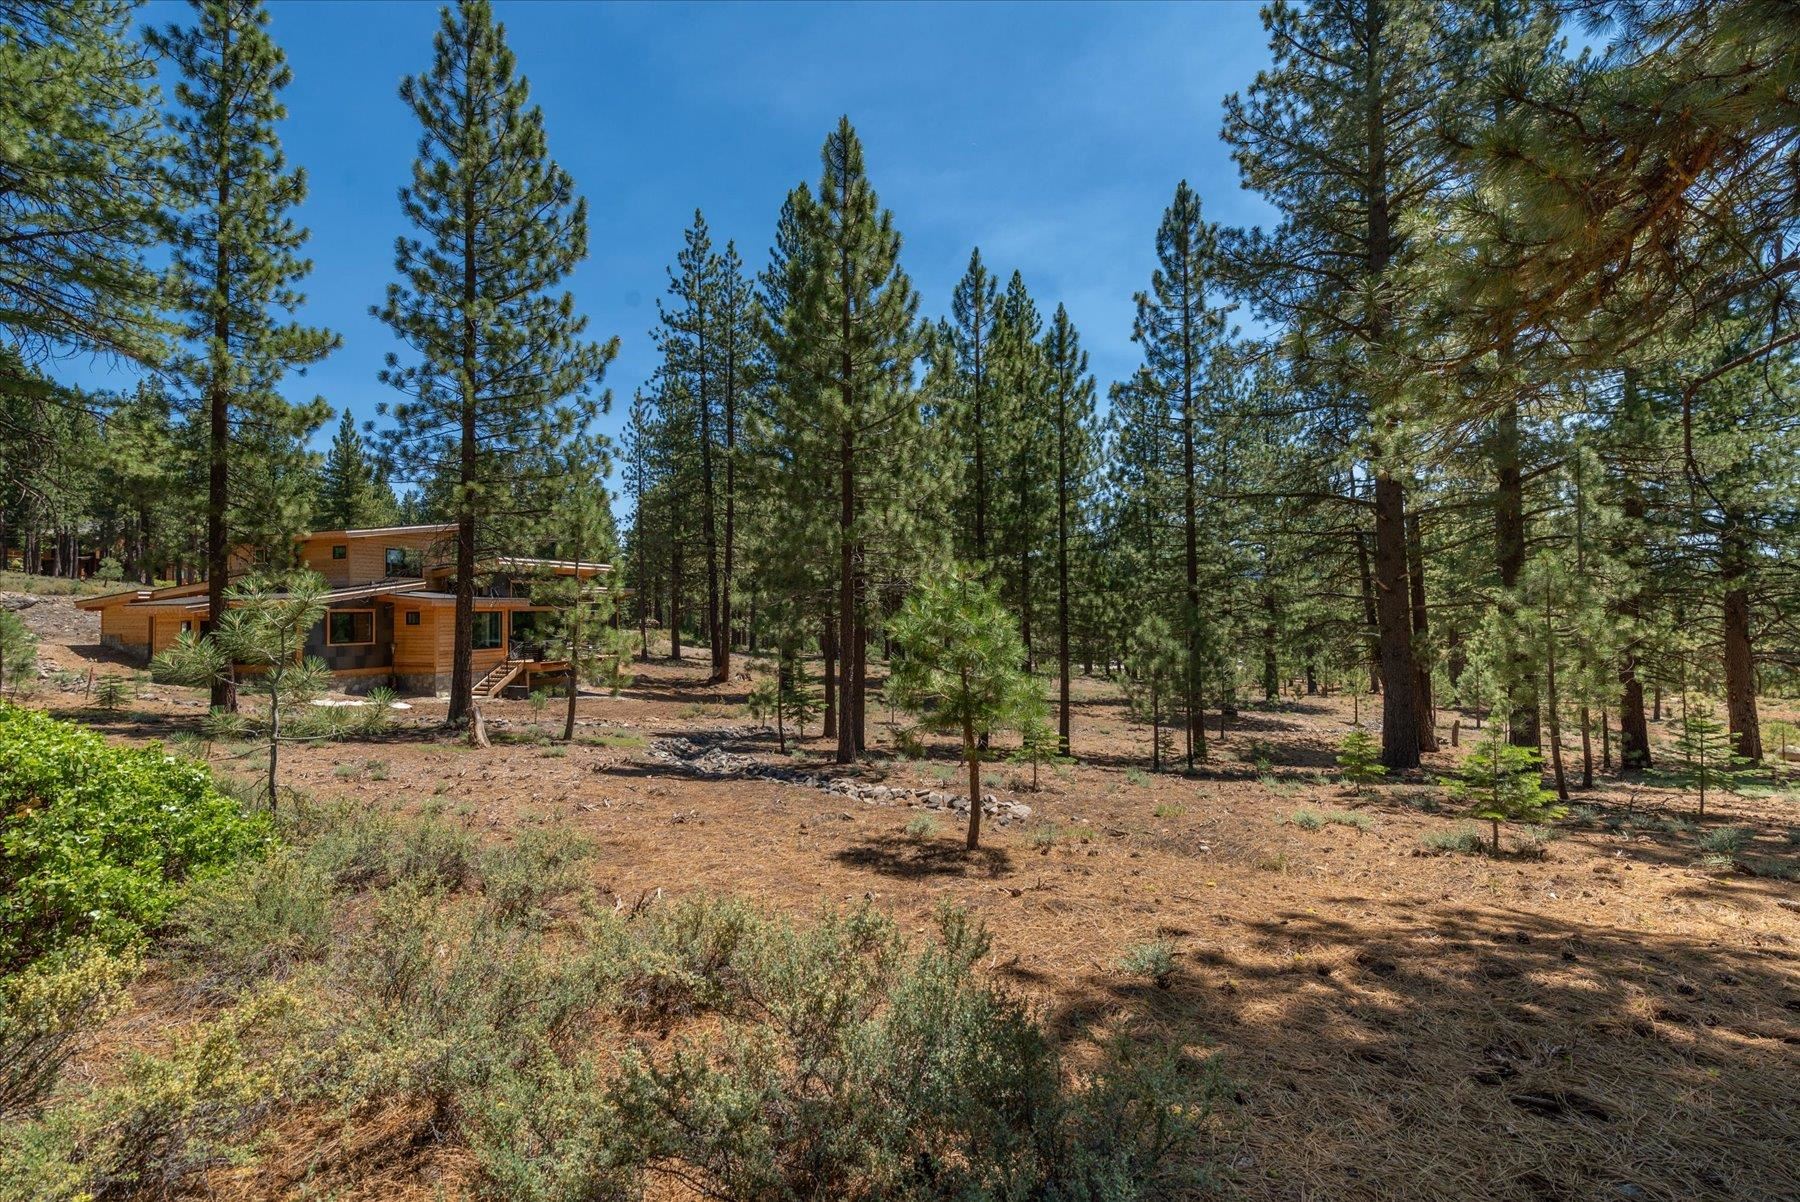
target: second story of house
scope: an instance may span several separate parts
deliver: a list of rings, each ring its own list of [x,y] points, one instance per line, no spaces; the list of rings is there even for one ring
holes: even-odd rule
[[[300,563],[323,577],[334,589],[389,580],[428,578],[427,568],[454,559],[455,527],[453,523],[346,530],[315,531],[297,539]]]

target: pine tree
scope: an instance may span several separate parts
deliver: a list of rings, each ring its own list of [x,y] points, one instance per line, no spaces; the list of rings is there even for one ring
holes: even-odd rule
[[[1062,758],[1070,755],[1071,717],[1071,548],[1081,537],[1081,515],[1090,499],[1096,439],[1094,427],[1094,381],[1088,370],[1088,359],[1064,305],[1058,305],[1042,343],[1050,394],[1047,417],[1055,447],[1055,498],[1058,690],[1057,751]]]
[[[920,408],[911,377],[920,342],[916,323],[918,296],[898,262],[900,238],[865,174],[862,146],[846,117],[825,141],[818,195],[802,186],[789,195],[789,245],[770,273],[775,282],[767,335],[774,376],[767,450],[788,507],[809,527],[822,510],[831,513],[826,542],[807,545],[808,555],[829,554],[836,565],[837,760],[849,763],[863,747],[866,662],[876,561],[881,555],[917,554],[921,540],[901,535],[906,526],[900,483],[913,484],[924,447]]]
[[[455,630],[449,719],[464,722],[471,706],[474,584],[479,556],[494,550],[506,519],[541,507],[542,482],[525,474],[530,454],[584,426],[598,403],[592,396],[618,344],[590,342],[569,294],[555,290],[587,252],[587,209],[568,175],[548,157],[541,111],[528,102],[528,87],[486,0],[462,0],[443,12],[429,71],[403,81],[399,94],[422,125],[419,154],[400,203],[416,234],[396,241],[397,281],[376,313],[408,348],[409,362],[391,355],[381,378],[407,397],[391,406],[390,457],[419,480],[437,480],[444,486],[455,522]]]
[[[607,582],[582,575],[583,568],[613,561],[617,539],[605,480],[610,471],[610,444],[602,435],[584,430],[551,450],[555,494],[546,509],[539,533],[554,558],[573,567],[572,573],[533,582],[530,595],[535,603],[552,607],[543,629],[536,632],[551,655],[569,664],[562,738],[566,743],[574,740],[580,684],[584,681],[605,683],[615,694],[631,681],[624,668],[626,649],[614,621],[615,597]]]
[[[1201,463],[1202,413],[1209,369],[1223,330],[1221,313],[1207,305],[1206,287],[1215,254],[1211,232],[1202,220],[1199,196],[1183,180],[1157,231],[1156,246],[1158,262],[1149,290],[1138,295],[1133,338],[1144,350],[1148,384],[1168,399],[1175,425],[1180,503],[1177,525],[1181,532],[1184,592],[1179,624],[1185,643],[1184,707],[1187,717],[1186,766],[1207,758],[1203,690],[1205,663],[1201,587]]]
[[[197,639],[185,634],[155,659],[154,671],[176,681],[202,687],[232,678],[237,665],[256,669],[246,679],[267,707],[258,733],[266,749],[266,797],[272,810],[276,807],[280,750],[283,742],[315,737],[316,731],[292,726],[287,711],[324,691],[330,676],[324,661],[303,654],[310,630],[324,618],[328,589],[323,579],[307,571],[284,577],[249,577],[234,583],[227,596],[231,606],[209,636]],[[233,731],[245,731],[245,722],[215,708],[214,714],[226,718]]]
[[[1365,493],[1357,507],[1373,514],[1372,586],[1383,694],[1383,763],[1394,772],[1419,766],[1420,745],[1407,562],[1406,483],[1414,455],[1401,421],[1410,381],[1420,372],[1406,351],[1417,329],[1408,319],[1421,304],[1422,283],[1411,270],[1421,249],[1413,231],[1448,182],[1437,124],[1460,44],[1459,14],[1429,0],[1324,0],[1304,7],[1275,3],[1263,9],[1274,61],[1245,95],[1227,97],[1223,132],[1247,186],[1268,198],[1282,214],[1274,231],[1232,232],[1225,245],[1233,289],[1251,299],[1260,316],[1287,327],[1285,350],[1359,408]]]
[[[268,29],[268,14],[260,0],[195,0],[192,28],[171,27],[148,35],[151,46],[169,57],[180,74],[171,126],[180,140],[171,175],[185,213],[173,238],[183,349],[174,362],[197,428],[204,429],[207,471],[206,558],[210,623],[216,627],[224,615],[232,549],[241,541],[283,548],[299,516],[275,503],[268,483],[292,477],[304,454],[302,443],[329,413],[321,401],[292,406],[277,391],[284,374],[322,359],[339,344],[336,334],[286,320],[305,300],[297,287],[312,265],[298,253],[308,234],[291,216],[307,195],[304,172],[287,167],[275,129],[287,113],[278,96],[292,76]],[[213,685],[213,705],[232,706],[230,681]]]
[[[1036,684],[1020,668],[1024,649],[1012,619],[992,589],[980,583],[969,569],[959,567],[928,579],[907,598],[889,626],[900,653],[887,685],[892,702],[937,728],[959,734],[968,768],[970,814],[966,845],[969,850],[978,849],[982,806],[978,736],[1014,727],[1028,715]]]
[[[1178,694],[1186,677],[1187,653],[1184,645],[1161,616],[1153,613],[1144,617],[1133,631],[1125,657],[1123,682],[1134,713],[1152,726],[1152,771],[1161,771],[1163,760],[1163,726],[1173,713],[1172,698]]]
[[[1050,382],[1044,359],[1041,316],[1020,275],[1014,271],[1001,297],[992,345],[992,393],[999,402],[986,420],[1000,470],[999,487],[991,498],[993,574],[1002,584],[1002,597],[1011,601],[1018,616],[1028,668],[1037,663],[1034,622],[1041,588],[1035,572],[1045,537],[1054,522],[1054,496],[1042,479],[1046,444],[1052,436],[1048,427]]]
[[[1684,695],[1679,731],[1672,748],[1680,758],[1686,775],[1695,785],[1698,795],[1697,816],[1704,821],[1708,787],[1731,791],[1743,780],[1750,766],[1748,760],[1736,753],[1728,732],[1709,707],[1689,701]]]
[[[38,388],[40,380],[25,368],[49,355],[75,350],[157,362],[165,351],[158,276],[146,263],[146,254],[165,234],[164,208],[173,201],[162,167],[170,139],[156,112],[156,60],[133,35],[136,5],[120,0],[61,0],[57,3],[7,3],[0,8],[0,158],[0,322],[20,354],[0,359],[0,382],[10,391]]]
[[[1454,799],[1471,804],[1473,817],[1492,823],[1492,854],[1499,855],[1499,830],[1501,821],[1542,822],[1562,817],[1566,811],[1542,785],[1541,758],[1535,749],[1514,746],[1495,734],[1482,741],[1462,762],[1457,780],[1451,783],[1450,794]]]
[[[368,455],[353,416],[345,409],[325,461],[313,512],[315,524],[324,529],[349,529],[378,527],[395,523],[398,513],[392,491],[379,467]]]
[[[952,315],[944,340],[954,359],[955,381],[946,415],[946,433],[951,440],[961,480],[955,512],[958,529],[957,552],[985,572],[990,566],[990,503],[996,492],[996,458],[992,442],[994,431],[1006,425],[1002,407],[1004,398],[995,394],[993,358],[999,313],[998,285],[976,248],[952,295]]]

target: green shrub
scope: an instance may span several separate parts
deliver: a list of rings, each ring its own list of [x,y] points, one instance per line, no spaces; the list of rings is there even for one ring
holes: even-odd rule
[[[0,1121],[34,1108],[52,1089],[62,1068],[93,1032],[125,1006],[125,988],[138,967],[133,955],[116,955],[94,944],[73,945],[41,959],[14,976],[0,980]]]
[[[924,841],[934,838],[939,830],[939,825],[936,820],[928,815],[919,815],[910,820],[904,828],[904,833],[907,838],[917,841]]]
[[[249,1160],[247,1138],[298,1077],[270,1046],[295,1018],[295,999],[277,991],[230,1011],[179,1042],[168,1056],[130,1055],[121,1080],[40,1119],[0,1129],[0,1162],[10,1167],[0,1182],[0,1201],[87,1202],[96,1198],[174,1197],[185,1194],[184,1186],[204,1170]]]
[[[1325,818],[1316,811],[1308,809],[1300,809],[1290,815],[1289,822],[1303,830],[1314,831],[1321,829],[1325,824]]]
[[[1047,852],[1057,844],[1062,837],[1062,831],[1056,824],[1049,822],[1041,822],[1034,825],[1028,833],[1028,843],[1032,848],[1041,852]]]
[[[1125,774],[1127,782],[1138,787],[1144,787],[1150,784],[1151,779],[1149,775],[1141,770],[1134,767],[1127,769]]]
[[[1360,832],[1365,832],[1372,829],[1372,820],[1365,814],[1350,812],[1337,811],[1324,814],[1324,822],[1333,825],[1348,826]]]
[[[286,849],[195,885],[173,914],[171,949],[176,958],[186,962],[208,990],[230,994],[269,976],[283,974],[294,965],[322,959],[329,949],[332,930],[332,878],[322,867]]]
[[[1153,810],[1153,815],[1160,819],[1173,819],[1183,817],[1186,813],[1185,806],[1178,803],[1159,803]]]
[[[0,705],[0,972],[10,971],[77,938],[90,937],[118,949],[165,919],[186,879],[211,873],[268,846],[269,826],[220,793],[205,766],[159,749],[110,746],[101,736],[34,711]]]
[[[476,852],[476,840],[467,830],[444,823],[434,818],[427,818],[407,826],[401,831],[392,857],[392,874],[397,878],[416,882],[430,889],[454,890],[465,884],[472,870]]]
[[[1151,979],[1160,988],[1169,988],[1175,971],[1174,949],[1167,941],[1159,940],[1133,946],[1122,959],[1121,966],[1126,972]]]
[[[1427,848],[1439,851],[1472,854],[1482,852],[1484,845],[1482,837],[1478,829],[1471,826],[1464,826],[1453,831],[1429,833],[1424,837],[1423,842]]]
[[[307,808],[289,836],[304,841],[306,860],[326,876],[335,889],[352,889],[384,886],[393,879],[399,834],[392,818],[377,809],[346,804],[327,808]]]
[[[1746,827],[1728,826],[1710,829],[1698,837],[1697,844],[1701,851],[1715,856],[1734,857],[1746,849],[1754,838],[1754,831]]]
[[[578,890],[585,883],[584,862],[592,855],[592,845],[559,827],[525,829],[513,844],[486,848],[476,856],[476,869],[491,917],[503,923],[542,927],[547,920],[549,904]]]

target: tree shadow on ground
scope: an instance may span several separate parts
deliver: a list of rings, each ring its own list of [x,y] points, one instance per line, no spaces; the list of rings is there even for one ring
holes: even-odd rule
[[[1178,971],[1165,992],[1116,971],[1094,972],[1053,1007],[1049,1020],[1062,1039],[1086,1037],[1119,1025],[1224,1048],[1226,1073],[1245,1091],[1248,1162],[1299,1166],[1304,1178],[1245,1181],[1250,1196],[1373,1199],[1475,1197],[1522,1202],[1588,1199],[1770,1199],[1800,1196],[1800,1115],[1792,1085],[1800,1065],[1800,979],[1787,938],[1766,930],[1724,947],[1711,927],[1693,933],[1643,930],[1499,909],[1424,906],[1415,900],[1343,896],[1322,900],[1316,909],[1238,922],[1222,897],[1217,929],[1178,945]]]
[[[902,879],[916,879],[928,877],[971,877],[1000,878],[1012,870],[1012,858],[1003,848],[985,847],[970,851],[961,844],[938,839],[916,841],[894,836],[884,836],[869,839],[834,853],[833,858],[844,865]]]

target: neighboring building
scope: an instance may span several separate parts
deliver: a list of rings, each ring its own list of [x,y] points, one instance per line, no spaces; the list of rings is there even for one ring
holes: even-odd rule
[[[330,587],[325,618],[310,632],[305,653],[326,662],[339,689],[352,692],[385,685],[407,693],[446,693],[451,685],[455,597],[454,566],[448,554],[453,524],[316,532],[298,538],[299,563],[322,576]],[[532,603],[529,590],[532,577],[577,576],[586,581],[610,573],[609,565],[502,556],[483,563],[475,597],[473,668],[477,695],[495,695],[507,687],[530,686],[534,679],[565,677],[567,662],[547,659],[533,633],[547,608]],[[204,582],[158,589],[141,588],[76,601],[81,608],[101,614],[101,644],[147,661],[186,632],[204,633],[208,609]]]

